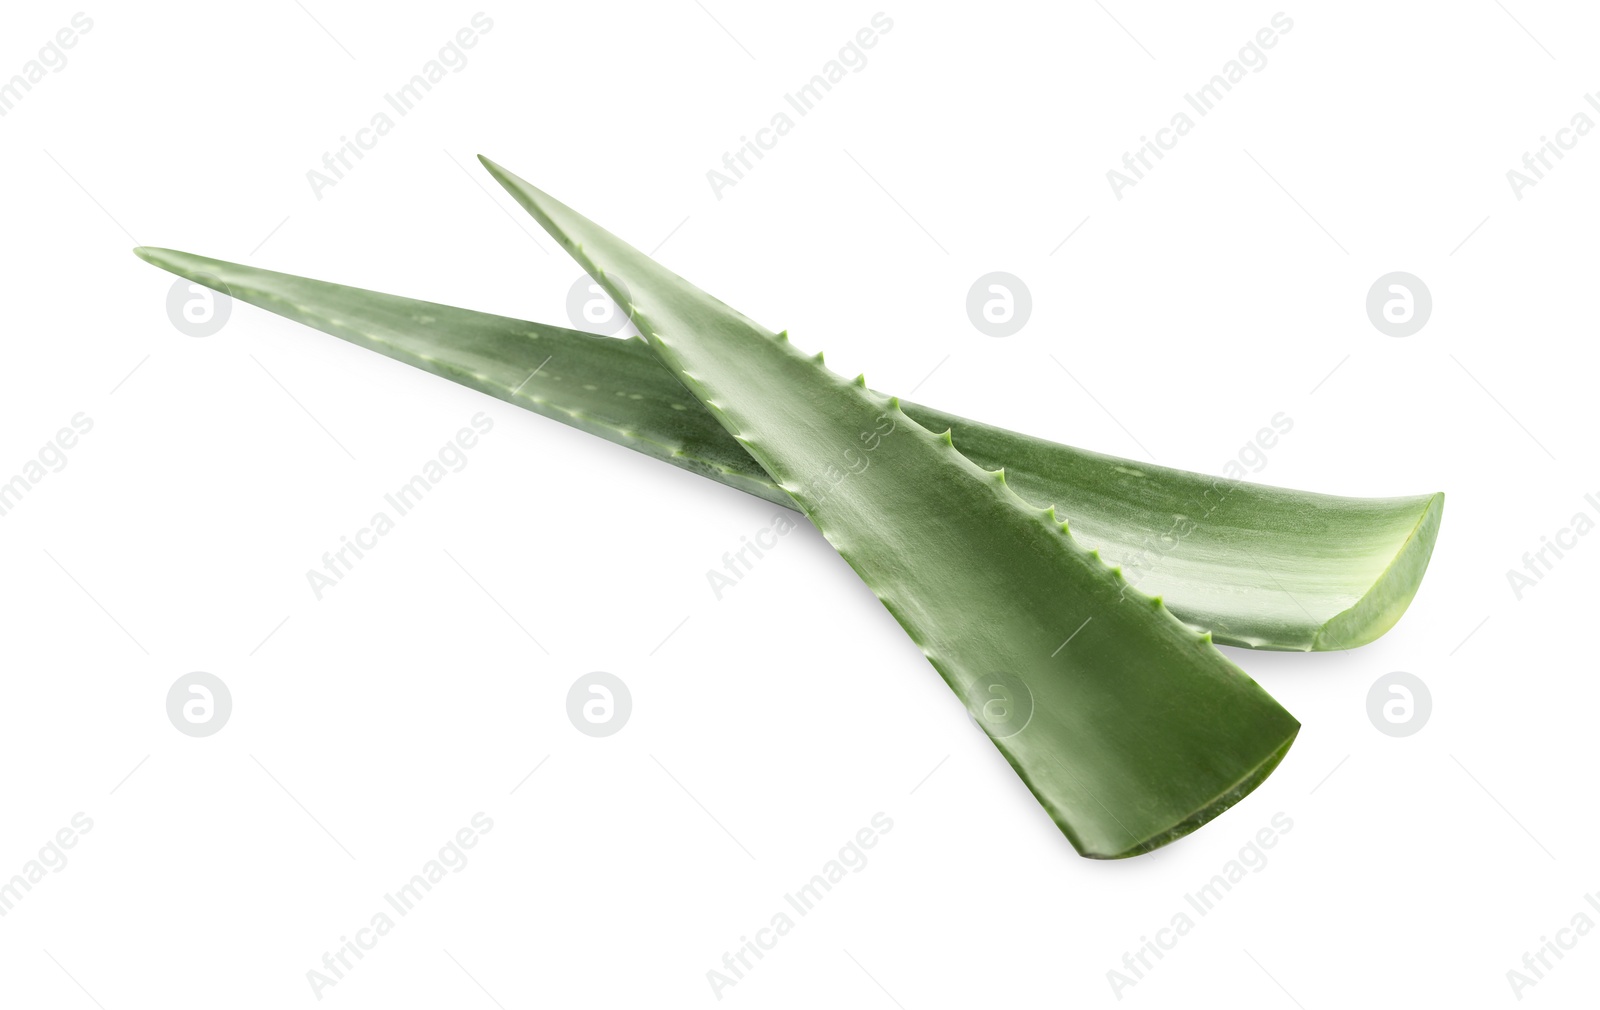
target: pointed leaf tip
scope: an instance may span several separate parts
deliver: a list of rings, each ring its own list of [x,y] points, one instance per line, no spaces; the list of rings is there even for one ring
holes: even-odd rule
[[[495,162],[481,153],[476,156],[482,166],[498,181],[503,182],[509,176],[508,172]]]

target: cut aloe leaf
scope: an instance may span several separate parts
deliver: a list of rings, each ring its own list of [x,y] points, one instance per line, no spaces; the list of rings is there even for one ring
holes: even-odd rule
[[[1129,461],[1038,439],[903,401],[904,412],[930,431],[951,430],[964,455],[985,469],[1005,469],[1011,489],[1038,506],[1054,505],[1083,544],[1096,549],[1142,591],[1161,596],[1175,615],[1223,643],[1264,649],[1319,650],[1348,648],[1370,642],[1393,626],[1416,593],[1434,545],[1443,503],[1443,494],[1380,499],[1347,498],[1262,486]],[[145,247],[134,251],[154,265],[336,336],[784,506],[794,507],[793,500],[657,360],[640,338],[622,340],[304,278],[171,250]]]
[[[1065,523],[1011,491],[1002,472],[989,472],[964,457],[947,433],[935,434],[904,413],[897,402],[827,370],[820,362],[675,275],[600,227],[487,160],[489,171],[630,315],[656,355],[793,499],[926,654],[1081,855],[1112,859],[1147,851],[1192,831],[1246,795],[1275,768],[1298,732],[1298,722],[1209,642],[1071,538]]]

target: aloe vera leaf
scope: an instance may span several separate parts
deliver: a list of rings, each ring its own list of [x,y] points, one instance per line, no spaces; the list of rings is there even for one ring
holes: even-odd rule
[[[902,401],[904,412],[930,431],[951,430],[964,455],[985,469],[1005,469],[1012,490],[1038,506],[1052,505],[1071,521],[1075,536],[1116,566],[1141,590],[1161,597],[1176,616],[1225,644],[1280,650],[1334,650],[1369,643],[1394,625],[1417,591],[1439,529],[1443,494],[1378,499],[1338,497],[1227,480],[1081,450]],[[141,247],[134,252],[156,266],[385,355],[792,509],[795,503],[658,361],[639,337],[622,340],[290,275],[168,249]]]
[[[1116,859],[1153,849],[1195,829],[1247,794],[1275,768],[1297,734],[1299,723],[1252,680],[1155,599],[1127,587],[1119,572],[1076,543],[1052,511],[1029,504],[1007,486],[1003,472],[986,471],[962,455],[949,438],[920,426],[891,399],[828,371],[822,363],[703,292],[559,202],[486,160],[490,172],[630,315],[657,356],[796,502],[927,655],[1081,855]]]

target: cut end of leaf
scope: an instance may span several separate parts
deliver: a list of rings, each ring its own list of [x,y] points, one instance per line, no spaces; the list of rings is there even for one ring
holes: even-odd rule
[[[1432,496],[1412,532],[1385,571],[1355,605],[1331,619],[1319,630],[1311,647],[1312,651],[1347,649],[1370,643],[1391,629],[1405,612],[1418,590],[1430,559],[1441,522],[1445,495],[1441,492]]]
[[[1269,777],[1283,759],[1298,735],[1299,727],[1297,722],[1282,744],[1224,793],[1205,806],[1195,811],[1169,830],[1141,841],[1125,849],[1109,852],[1083,850],[1081,854],[1088,858],[1103,859],[1122,859],[1153,851],[1181,838],[1214,819],[1239,802]]]

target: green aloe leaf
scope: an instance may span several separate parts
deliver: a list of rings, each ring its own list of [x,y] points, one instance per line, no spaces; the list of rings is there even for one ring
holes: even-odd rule
[[[1374,640],[1396,622],[1417,591],[1437,534],[1444,495],[1373,499],[1347,498],[1256,485],[1129,461],[1039,439],[903,401],[904,412],[930,431],[951,430],[963,454],[986,470],[1005,469],[1009,486],[1030,503],[1058,508],[1082,544],[1096,549],[1142,591],[1160,596],[1178,617],[1226,644],[1291,651],[1348,648]],[[156,266],[362,346],[784,506],[794,508],[794,501],[684,388],[638,337],[621,340],[250,267],[173,250],[144,247],[134,252]]]
[[[603,229],[487,160],[496,178],[630,315],[658,357],[797,503],[927,655],[1081,855],[1114,859],[1150,850],[1195,829],[1247,794],[1277,766],[1299,729],[1295,719],[1197,633],[1075,541],[1052,511],[1027,503],[1007,486],[1003,472],[989,472],[964,457],[949,437],[918,425],[894,400],[828,371],[820,362],[680,278]]]

